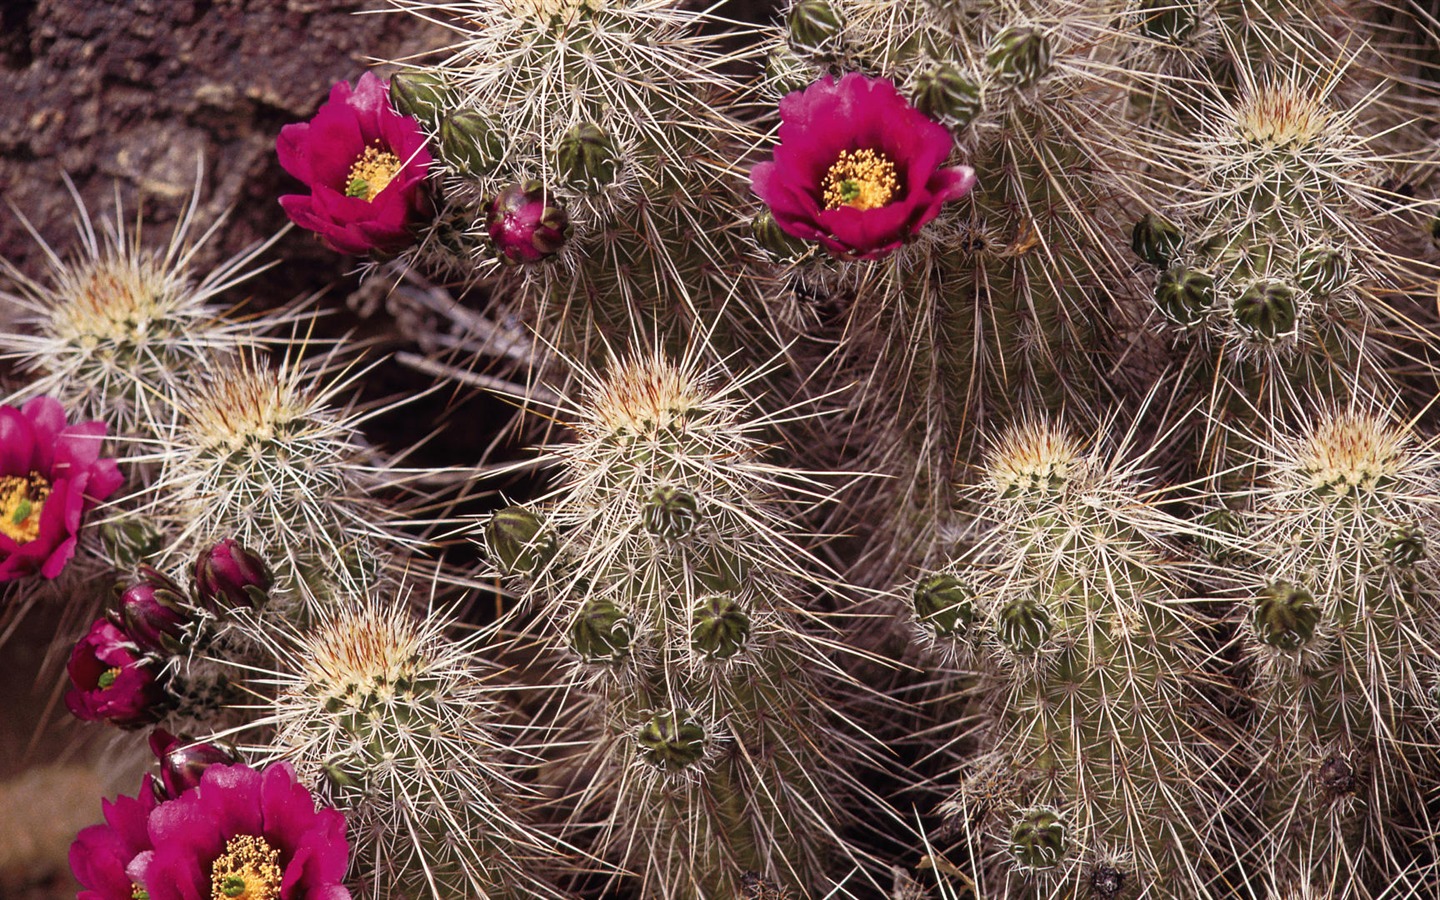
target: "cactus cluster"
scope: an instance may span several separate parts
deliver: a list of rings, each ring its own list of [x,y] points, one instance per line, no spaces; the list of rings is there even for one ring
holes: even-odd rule
[[[12,404],[0,410],[0,577],[30,606],[51,578],[96,620],[70,653],[68,709],[128,729],[155,725],[163,791],[107,810],[107,829],[77,841],[80,879],[165,898],[156,849],[124,842],[221,793],[205,766],[236,766],[227,738],[328,828],[347,818],[350,892],[376,900],[475,898],[1045,898],[1049,900],[1399,900],[1440,895],[1440,588],[1433,548],[1440,522],[1435,132],[1440,25],[1422,4],[1361,0],[784,0],[771,22],[745,25],[679,0],[388,0],[446,31],[450,43],[335,87],[315,118],[280,133],[278,162],[311,192],[282,197],[285,213],[337,251],[370,254],[361,275],[395,287],[387,303],[402,364],[519,407],[474,431],[452,421],[385,436],[368,362],[351,339],[314,340],[305,303],[245,318],[224,307],[264,245],[200,274],[194,200],[166,246],[151,251],[120,214],[99,226],[81,209],[78,254],[42,248],[48,276],[0,265],[5,302],[27,317],[0,338]],[[217,895],[275,900],[293,860],[252,833],[205,863]],[[426,433],[451,466],[401,470],[407,443]]]

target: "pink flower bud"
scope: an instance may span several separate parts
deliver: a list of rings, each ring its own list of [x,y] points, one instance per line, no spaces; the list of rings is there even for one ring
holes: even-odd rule
[[[562,248],[570,236],[572,229],[568,214],[558,199],[552,197],[538,180],[509,185],[490,202],[488,222],[489,234],[502,261],[509,264],[532,263],[552,256]]]
[[[253,607],[264,602],[273,583],[273,577],[262,559],[233,540],[226,538],[198,556],[194,569],[194,586],[200,602],[208,609],[229,608],[241,606]]]

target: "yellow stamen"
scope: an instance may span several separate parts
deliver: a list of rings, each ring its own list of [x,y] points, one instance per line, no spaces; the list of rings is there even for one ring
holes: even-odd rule
[[[247,835],[238,835],[228,840],[223,854],[213,862],[211,879],[212,887],[211,900],[275,900],[279,897],[283,873],[278,865],[279,851],[272,848],[263,838]]]
[[[825,174],[824,189],[825,209],[832,210],[845,206],[866,210],[882,207],[890,203],[899,189],[894,162],[872,149],[864,148],[854,151],[842,151],[836,161]]]
[[[18,544],[25,544],[38,539],[43,508],[51,489],[49,482],[37,472],[32,472],[27,476],[0,476],[0,531]]]
[[[345,192],[347,196],[360,198],[370,202],[395,178],[402,168],[401,160],[394,154],[384,150],[377,146],[365,147],[364,152],[352,165],[348,173]]]

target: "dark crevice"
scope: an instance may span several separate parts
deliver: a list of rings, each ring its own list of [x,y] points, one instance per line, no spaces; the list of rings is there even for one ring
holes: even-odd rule
[[[0,63],[9,69],[20,70],[29,67],[34,59],[31,37],[30,19],[38,4],[38,0],[0,0]]]

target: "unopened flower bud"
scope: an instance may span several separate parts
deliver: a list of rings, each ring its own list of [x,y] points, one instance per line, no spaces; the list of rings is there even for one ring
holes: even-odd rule
[[[915,76],[912,97],[913,104],[922,112],[957,129],[964,129],[981,110],[981,98],[979,85],[953,64],[944,63],[919,73]]]
[[[553,559],[558,550],[554,537],[543,525],[539,517],[524,507],[514,506],[499,511],[492,517],[485,530],[486,543],[495,564],[504,574],[533,576]]]
[[[1140,20],[1140,32],[1145,36],[1154,40],[1177,44],[1185,40],[1195,33],[1200,21],[1200,12],[1197,3],[1186,0],[1142,0],[1136,13]]]
[[[998,636],[1002,643],[1017,653],[1028,654],[1036,652],[1041,646],[1050,632],[1051,622],[1049,614],[1037,597],[1028,596],[1015,599],[1000,610],[996,625]]]
[[[1011,829],[1011,852],[1016,864],[1026,869],[1047,869],[1055,867],[1066,855],[1068,842],[1064,823],[1054,810],[1043,808],[1032,808],[1021,812]]]
[[[692,648],[698,652],[715,659],[727,659],[739,653],[745,646],[749,639],[751,627],[750,620],[743,607],[732,595],[712,595],[701,600],[695,611],[692,638]]]
[[[1300,254],[1296,269],[1296,283],[1300,288],[1315,297],[1327,297],[1339,290],[1349,278],[1349,259],[1342,249],[1327,246],[1311,247]]]
[[[645,501],[642,514],[645,530],[655,536],[672,539],[684,537],[692,531],[697,521],[698,505],[695,495],[683,489],[666,486],[656,489]]]
[[[1147,213],[1137,222],[1132,231],[1132,249],[1142,260],[1159,269],[1167,269],[1178,256],[1183,242],[1183,235],[1177,226],[1162,216],[1152,213]]]
[[[439,125],[439,154],[445,162],[464,174],[481,175],[489,172],[505,155],[505,142],[503,132],[491,118],[474,111],[460,111],[444,118]]]
[[[127,587],[120,593],[118,606],[110,620],[120,627],[140,649],[149,652],[173,655],[180,652],[186,625],[191,619],[186,610],[185,594],[182,588],[163,574],[148,566],[140,566],[139,580]]]
[[[240,762],[240,756],[234,747],[224,743],[196,743],[187,736],[176,737],[161,729],[157,729],[150,735],[149,744],[160,764],[161,780],[152,784],[160,800],[174,799],[186,791],[198,786],[205,769],[214,764],[228,765]]]
[[[1423,528],[1417,524],[1411,523],[1396,526],[1381,546],[1385,550],[1387,562],[1391,565],[1400,568],[1411,568],[1425,556],[1425,534]]]
[[[1044,31],[1026,27],[1010,27],[1001,32],[996,38],[986,57],[986,63],[1001,82],[1022,88],[1032,85],[1049,72],[1053,59],[1053,47],[1051,39]]]
[[[1287,582],[1278,582],[1267,587],[1255,600],[1253,623],[1258,639],[1266,644],[1285,651],[1297,650],[1314,636],[1321,617],[1321,611],[1312,594],[1304,588]]]
[[[765,80],[772,90],[782,96],[805,88],[815,81],[817,74],[815,67],[796,55],[792,48],[780,43],[767,56],[765,67]]]
[[[559,200],[552,197],[539,181],[528,181],[511,185],[500,192],[489,204],[488,231],[502,262],[509,264],[534,263],[552,256],[562,248],[570,236],[572,229],[568,214]]]
[[[417,119],[430,129],[436,129],[445,110],[451,105],[450,90],[446,80],[432,72],[416,71],[408,71],[395,74],[390,78],[389,85],[391,103],[398,113]]]
[[[1158,309],[1168,320],[1185,327],[1191,327],[1202,321],[1212,305],[1214,296],[1214,282],[1212,276],[1198,269],[1168,269],[1160,275],[1155,292],[1155,301]]]
[[[203,607],[213,610],[222,607],[255,607],[265,604],[274,580],[263,559],[242,546],[233,539],[224,539],[198,556],[194,568],[194,585],[197,598]]]
[[[792,9],[787,20],[790,44],[798,50],[815,52],[837,49],[844,26],[840,13],[826,0],[801,0]]]
[[[1232,311],[1236,324],[1252,336],[1269,341],[1280,337],[1293,331],[1297,325],[1298,313],[1293,290],[1288,284],[1274,280],[1266,280],[1253,283],[1233,302]]]
[[[611,601],[602,599],[593,599],[585,604],[571,629],[570,638],[571,647],[582,659],[592,662],[618,661],[628,655],[633,636],[633,630],[629,620]]]
[[[703,728],[688,711],[677,711],[655,715],[641,726],[636,735],[641,757],[657,768],[670,772],[678,772],[700,761],[705,753],[705,733]]]
[[[595,123],[585,122],[571,128],[562,136],[556,149],[556,161],[557,169],[566,184],[578,190],[596,191],[614,182],[617,168],[617,156],[612,138]]]
[[[781,229],[770,210],[766,209],[757,215],[752,221],[751,227],[753,236],[762,249],[776,262],[790,262],[803,255],[808,246],[805,242],[790,236]]]
[[[966,585],[953,575],[939,574],[925,578],[916,586],[912,595],[912,603],[918,622],[940,636],[953,636],[963,634],[974,622],[976,615],[972,593]]]

